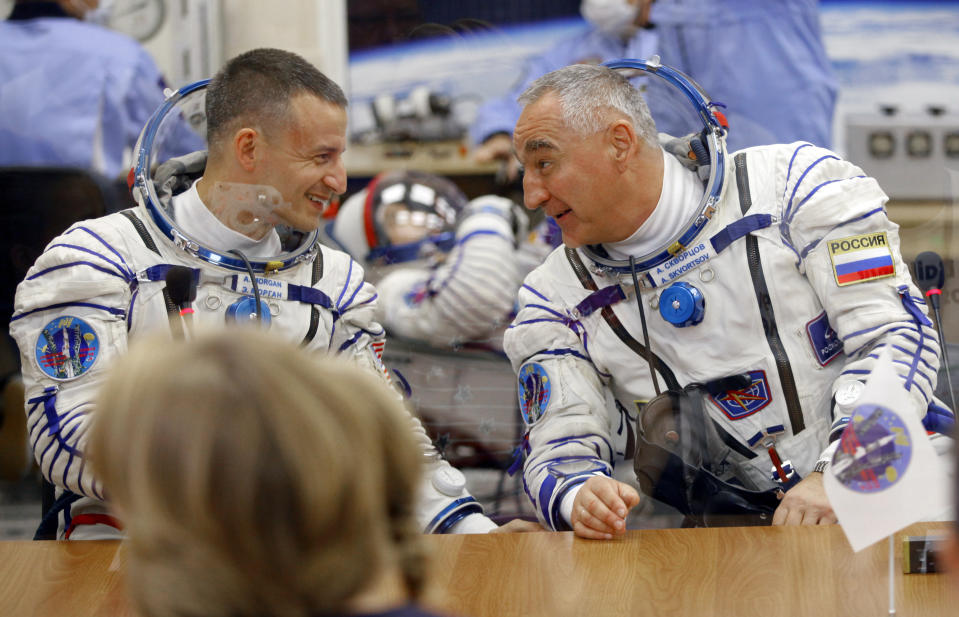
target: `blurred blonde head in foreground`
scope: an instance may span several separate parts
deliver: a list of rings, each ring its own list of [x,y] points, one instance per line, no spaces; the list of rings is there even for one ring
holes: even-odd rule
[[[425,563],[413,513],[419,476],[419,455],[401,405],[382,383],[346,363],[318,358],[259,332],[234,332],[199,337],[190,342],[146,341],[119,362],[101,393],[87,453],[127,531],[127,582],[133,601],[146,617],[197,615],[298,617],[323,613],[382,610],[384,598],[399,605],[419,597]]]

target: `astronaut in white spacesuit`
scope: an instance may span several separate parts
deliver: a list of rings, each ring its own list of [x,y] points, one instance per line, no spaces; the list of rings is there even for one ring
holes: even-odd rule
[[[374,317],[376,290],[364,281],[362,268],[345,254],[318,244],[316,228],[330,199],[347,188],[342,156],[346,143],[346,99],[339,87],[303,59],[284,50],[258,49],[237,56],[208,84],[200,82],[174,93],[147,124],[138,144],[134,192],[140,207],[76,224],[50,244],[18,288],[11,331],[21,350],[31,446],[44,476],[56,486],[61,538],[114,538],[122,524],[107,513],[103,500],[110,490],[92,476],[83,454],[99,383],[127,348],[128,339],[158,330],[189,337],[193,328],[260,326],[323,353],[335,353],[387,378],[381,359],[385,333]],[[465,489],[463,475],[439,457],[417,419],[410,418],[427,460],[418,516],[425,532],[485,532],[497,527]],[[165,140],[184,118],[206,135],[210,152],[181,153],[171,160],[157,158],[170,149]]]
[[[376,286],[378,296],[376,320],[386,328],[390,341],[384,359],[439,447],[467,475],[468,484],[489,512],[500,516],[508,506],[510,513],[528,518],[534,513],[522,495],[521,478],[507,473],[523,426],[517,410],[515,376],[502,348],[503,331],[515,315],[515,299],[523,278],[550,253],[559,238],[545,222],[527,233],[528,217],[521,205],[501,196],[483,195],[470,200],[452,180],[418,170],[394,170],[381,173],[343,202],[334,219],[321,228],[322,241],[347,252],[363,266],[368,280]]]
[[[520,292],[520,312],[505,335],[505,348],[519,376],[521,409],[527,426],[524,469],[527,492],[543,524],[591,538],[608,538],[624,531],[627,512],[641,500],[634,486],[610,478],[615,463],[634,457],[640,488],[701,524],[713,524],[726,514],[747,515],[766,524],[828,524],[836,521],[822,487],[822,474],[857,396],[882,347],[891,348],[902,382],[919,416],[950,415],[933,397],[940,351],[925,305],[900,255],[898,227],[885,216],[886,197],[875,180],[831,152],[806,143],[755,147],[725,156],[723,123],[696,85],[654,60],[617,62],[612,68],[643,70],[680,88],[706,125],[676,157],[660,147],[645,101],[620,72],[603,66],[577,65],[555,71],[534,82],[520,99],[525,108],[514,132],[515,151],[524,167],[525,206],[542,209],[559,223],[565,244],[528,276]]]
[[[512,319],[516,293],[525,275],[532,267],[525,262],[545,258],[545,251],[534,257],[536,243],[525,237],[527,217],[516,203],[504,197],[489,194],[469,200],[451,180],[421,171],[403,170],[380,173],[369,185],[346,200],[333,221],[325,227],[327,243],[343,249],[363,265],[380,298],[376,316],[390,334],[443,347],[456,346],[466,341],[484,341],[499,349],[502,329]]]

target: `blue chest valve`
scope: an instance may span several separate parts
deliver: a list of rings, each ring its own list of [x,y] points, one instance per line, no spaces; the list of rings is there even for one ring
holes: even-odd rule
[[[226,318],[228,322],[233,323],[234,322],[243,324],[250,323],[257,324],[255,300],[252,296],[244,296],[229,306],[226,312]],[[259,300],[263,328],[269,328],[271,321],[271,316],[269,306],[264,300]]]
[[[703,294],[694,286],[685,282],[676,282],[665,289],[661,294],[659,301],[659,312],[666,321],[677,327],[684,327],[697,325],[703,320],[705,309],[705,300]]]

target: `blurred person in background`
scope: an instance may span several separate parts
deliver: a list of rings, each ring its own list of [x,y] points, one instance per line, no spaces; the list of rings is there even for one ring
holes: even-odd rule
[[[528,218],[519,205],[502,196],[482,195],[470,200],[451,179],[416,170],[385,171],[344,202],[335,219],[324,226],[325,243],[345,250],[362,265],[378,293],[376,318],[386,328],[390,342],[383,358],[405,388],[408,398],[440,450],[466,475],[471,491],[495,519],[532,516],[522,499],[518,479],[506,476],[522,426],[516,409],[515,378],[502,349],[503,332],[515,314],[515,298],[524,276],[543,261],[559,239],[547,219],[527,232]]]
[[[516,178],[519,169],[511,154],[511,134],[522,110],[516,98],[538,77],[569,64],[588,63],[595,64],[622,58],[648,59],[655,53],[664,63],[690,76],[720,104],[731,128],[727,144],[731,151],[757,145],[805,141],[827,148],[831,145],[832,124],[838,85],[822,41],[818,0],[785,0],[773,3],[751,0],[583,0],[580,10],[590,29],[560,42],[542,54],[529,59],[522,77],[506,96],[482,104],[470,129],[477,162],[503,161],[510,179]],[[633,83],[644,88],[658,131],[676,136],[687,134],[689,125],[678,112],[659,79],[635,78]]]
[[[99,186],[108,212],[133,203],[125,182],[137,136],[152,113],[164,101],[164,81],[152,58],[138,42],[104,26],[112,10],[113,0],[3,0],[0,4],[0,166],[76,168],[90,174],[90,183]],[[14,212],[14,203],[8,194],[4,224],[15,226],[8,232],[17,239],[3,244],[4,259],[13,263],[7,276],[17,280],[3,282],[3,315],[9,320],[13,288],[45,244],[73,222],[85,218],[84,212],[96,208],[98,201],[76,207],[82,195],[45,208],[56,212]],[[5,402],[0,410],[0,477],[13,480],[30,469],[21,454],[27,448],[18,391],[22,394],[17,353],[5,335],[0,342],[0,380]],[[187,130],[180,139],[199,149],[203,141]],[[37,189],[45,195],[52,191],[52,184]],[[14,222],[21,219],[31,222],[25,227]]]
[[[364,188],[347,199],[332,222],[325,225],[327,243],[344,250],[363,265],[380,296],[376,317],[392,334],[442,347],[455,346],[467,341],[491,341],[511,319],[516,293],[526,272],[537,264],[523,266],[527,218],[519,205],[504,197],[489,194],[469,200],[451,180],[432,174],[413,170],[382,172]]]
[[[408,430],[407,413],[383,381],[340,359],[320,359],[295,344],[249,329],[171,342],[164,338],[140,342],[101,387],[87,454],[126,527],[126,578],[128,592],[138,612],[148,617],[304,617],[359,614],[371,616],[424,617],[432,615],[415,604],[425,589],[427,564],[415,514],[422,453]]]
[[[97,173],[111,180],[126,177],[132,163],[134,146],[142,128],[164,99],[165,82],[152,57],[136,40],[103,26],[112,8],[113,0],[81,0],[16,0],[8,18],[0,23],[0,165],[76,167]],[[183,131],[179,138],[184,148],[199,149],[203,141],[190,131]]]

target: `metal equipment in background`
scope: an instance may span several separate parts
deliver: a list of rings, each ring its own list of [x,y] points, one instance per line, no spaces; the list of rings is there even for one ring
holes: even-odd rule
[[[846,116],[846,158],[860,166],[868,176],[875,177],[891,199],[952,201],[959,195],[959,183],[948,170],[959,171],[959,112],[931,104],[922,112],[904,111],[893,105],[882,106],[879,112],[850,114]]]
[[[465,136],[466,127],[457,121],[453,112],[453,100],[447,95],[432,91],[427,86],[417,86],[404,96],[385,93],[379,95],[371,101],[371,109],[375,127],[353,136],[354,140],[360,143],[433,142],[460,140]]]

